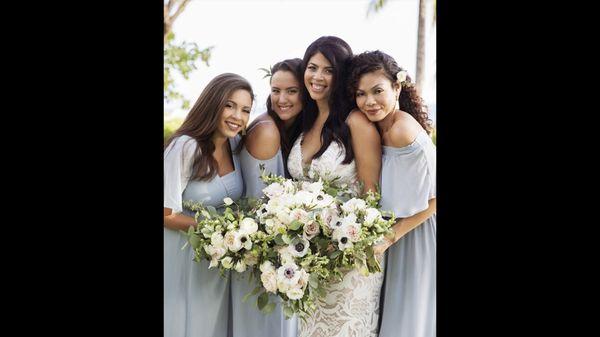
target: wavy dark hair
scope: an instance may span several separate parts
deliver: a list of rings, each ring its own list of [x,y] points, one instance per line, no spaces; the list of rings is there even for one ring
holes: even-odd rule
[[[272,107],[271,96],[269,95],[266,100],[267,113],[274,121],[280,136],[280,147],[282,152],[284,163],[285,172],[286,176],[290,176],[287,170],[287,159],[292,146],[302,130],[302,111],[296,116],[294,121],[287,130],[284,123],[279,117]],[[278,62],[270,68],[271,79],[274,74],[279,71],[286,71],[291,72],[298,83],[301,91],[302,84],[303,84],[301,68],[302,59],[298,58],[291,59],[288,59]],[[258,122],[255,120],[247,127],[250,129]],[[243,135],[241,144],[245,143],[247,137]],[[302,102],[304,105],[303,94],[304,93],[300,92]]]
[[[319,158],[324,152],[333,140],[345,148],[345,156],[342,164],[349,164],[354,158],[351,143],[350,130],[345,122],[350,110],[350,101],[348,97],[346,84],[347,72],[353,53],[351,47],[343,40],[334,36],[322,36],[309,45],[304,55],[301,69],[303,77],[309,61],[312,56],[319,52],[330,62],[333,68],[333,83],[328,101],[330,111],[321,133],[323,144],[313,158]],[[311,98],[306,85],[302,85],[302,93],[304,98],[303,123],[303,132],[309,131],[316,121],[319,112],[316,102]]]
[[[352,60],[349,72],[348,90],[353,100],[353,107],[356,107],[355,99],[355,95],[358,88],[358,83],[362,75],[379,70],[383,70],[383,74],[394,84],[397,80],[397,73],[403,70],[392,57],[383,52],[376,50],[377,51],[364,52],[354,57]],[[405,111],[415,118],[422,127],[430,134],[432,130],[432,121],[428,115],[428,109],[423,100],[418,94],[415,86],[408,75],[401,86],[401,90],[399,98],[399,104],[400,110]]]
[[[215,146],[211,138],[214,133],[217,129],[220,116],[228,100],[235,91],[240,90],[246,90],[254,101],[254,94],[250,83],[244,78],[236,74],[230,73],[225,73],[217,76],[210,81],[199,97],[181,125],[166,142],[165,147],[166,149],[171,142],[179,136],[186,135],[196,140],[198,144],[194,156],[191,176],[193,180],[211,180],[217,173],[218,166],[216,161],[212,155],[215,149]]]

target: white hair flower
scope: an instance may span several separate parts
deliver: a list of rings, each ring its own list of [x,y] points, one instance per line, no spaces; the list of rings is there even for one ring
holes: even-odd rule
[[[401,70],[403,71],[399,71],[396,75],[398,84],[399,83],[400,84],[406,80],[407,76],[407,72],[405,70]]]

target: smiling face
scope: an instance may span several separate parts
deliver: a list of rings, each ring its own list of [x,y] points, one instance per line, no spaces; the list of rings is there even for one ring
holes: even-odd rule
[[[400,92],[400,87],[397,83],[393,83],[385,75],[381,69],[377,71],[366,73],[361,76],[358,84],[358,88],[355,95],[357,107],[365,114],[370,121],[377,122],[382,120],[395,110],[396,101]]]
[[[333,68],[331,64],[323,54],[317,51],[309,60],[304,74],[304,83],[312,99],[319,101],[327,100],[329,98],[333,84]]]
[[[299,114],[303,107],[300,92],[300,85],[292,72],[281,70],[276,72],[272,75],[271,82],[271,92],[270,96],[272,108],[274,111],[283,122],[292,120]]]
[[[252,98],[250,93],[246,90],[238,89],[229,97],[221,113],[216,133],[221,136],[229,138],[236,136],[248,122],[252,104]]]

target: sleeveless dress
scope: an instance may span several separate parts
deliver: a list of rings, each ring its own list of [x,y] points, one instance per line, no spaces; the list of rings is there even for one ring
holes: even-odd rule
[[[285,337],[297,337],[297,317],[286,320],[280,304],[271,314],[264,314],[256,308],[256,295],[243,304],[242,300],[245,295],[253,290],[258,284],[248,283],[248,270],[242,276],[237,273],[232,273],[231,285],[232,305],[232,325],[233,337],[253,337],[262,336]],[[244,146],[240,153],[241,170],[244,182],[244,197],[259,197],[263,196],[262,189],[266,187],[260,178],[260,172],[259,165],[264,163],[266,172],[284,176],[283,156],[280,149],[274,157],[266,160],[260,160],[253,157]],[[278,296],[270,295],[270,302],[277,302]],[[255,126],[268,121],[262,121],[255,124]]]
[[[317,302],[317,308],[313,314],[307,317],[306,321],[301,320],[299,324],[299,337],[377,337],[379,314],[379,301],[383,280],[383,273],[372,274],[367,277],[361,275],[356,269],[345,274],[341,282],[330,285],[326,290],[327,296]],[[309,166],[304,168],[302,162],[301,144],[303,137],[302,133],[292,147],[288,160],[288,170],[293,178],[301,180],[310,180],[315,177],[315,173],[329,179],[339,175],[341,183],[345,183],[357,193],[359,188],[357,183],[356,166],[354,161],[348,164],[342,164],[345,152],[336,142],[332,142],[320,158],[313,159]],[[382,271],[385,267],[382,263]]]
[[[436,216],[434,215],[399,240],[387,250],[384,293],[382,297],[382,323],[378,337],[435,337],[436,333]],[[424,129],[410,145],[399,148],[383,146],[381,183],[382,189],[381,205],[384,210],[394,211],[396,217],[408,217],[428,208],[428,201],[436,196],[436,148]]]
[[[230,292],[229,278],[223,279],[216,270],[209,270],[207,261],[193,262],[193,251],[188,245],[183,251],[182,249],[188,238],[179,232],[164,227],[164,337],[223,337],[228,335]],[[174,140],[164,152],[164,207],[171,208],[174,212],[194,216],[193,212],[182,208],[182,201],[192,200],[216,207],[223,205],[223,198],[239,199],[242,194],[243,185],[239,157],[233,153],[234,171],[221,177],[217,175],[209,181],[193,181],[189,179],[193,157],[197,144],[195,140],[187,136],[181,136]],[[235,149],[240,138],[229,139],[231,149]]]

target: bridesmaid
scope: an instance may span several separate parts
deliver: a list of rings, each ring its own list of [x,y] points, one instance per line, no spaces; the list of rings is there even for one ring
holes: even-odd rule
[[[436,187],[436,148],[429,136],[431,128],[426,109],[411,80],[390,56],[380,51],[362,53],[353,59],[349,83],[355,97],[357,107],[378,127],[383,147],[381,180],[382,192],[381,206],[385,210],[392,210],[401,220],[394,225],[395,238],[375,247],[376,253],[383,254],[387,249],[386,276],[381,304],[382,311],[379,337],[434,337],[436,333],[436,217],[435,213]]]
[[[245,196],[252,197],[260,197],[265,184],[260,180],[259,164],[264,164],[266,172],[289,176],[285,165],[290,148],[300,133],[302,104],[300,67],[302,59],[296,58],[282,61],[275,64],[271,69],[272,76],[270,80],[271,92],[266,102],[267,112],[260,115],[252,122],[248,128],[247,135],[242,139],[243,147],[240,154],[240,159],[245,189]],[[242,279],[236,274],[232,280],[233,337],[277,336],[286,337],[297,337],[297,317],[286,320],[279,304],[274,312],[266,315],[257,310],[255,300],[250,300],[243,304],[242,298],[256,286],[248,283],[246,274]],[[274,295],[270,301],[276,300]]]
[[[222,337],[228,335],[230,289],[229,280],[221,277],[218,271],[209,270],[206,261],[199,263],[192,261],[193,251],[189,248],[181,250],[187,238],[178,231],[186,230],[195,224],[193,212],[182,208],[182,201],[190,200],[217,207],[223,206],[223,197],[238,199],[242,194],[243,183],[238,155],[233,152],[239,141],[238,134],[247,124],[253,101],[253,92],[249,82],[237,74],[225,73],[214,78],[203,91],[180,127],[167,141],[164,157],[164,337]]]

